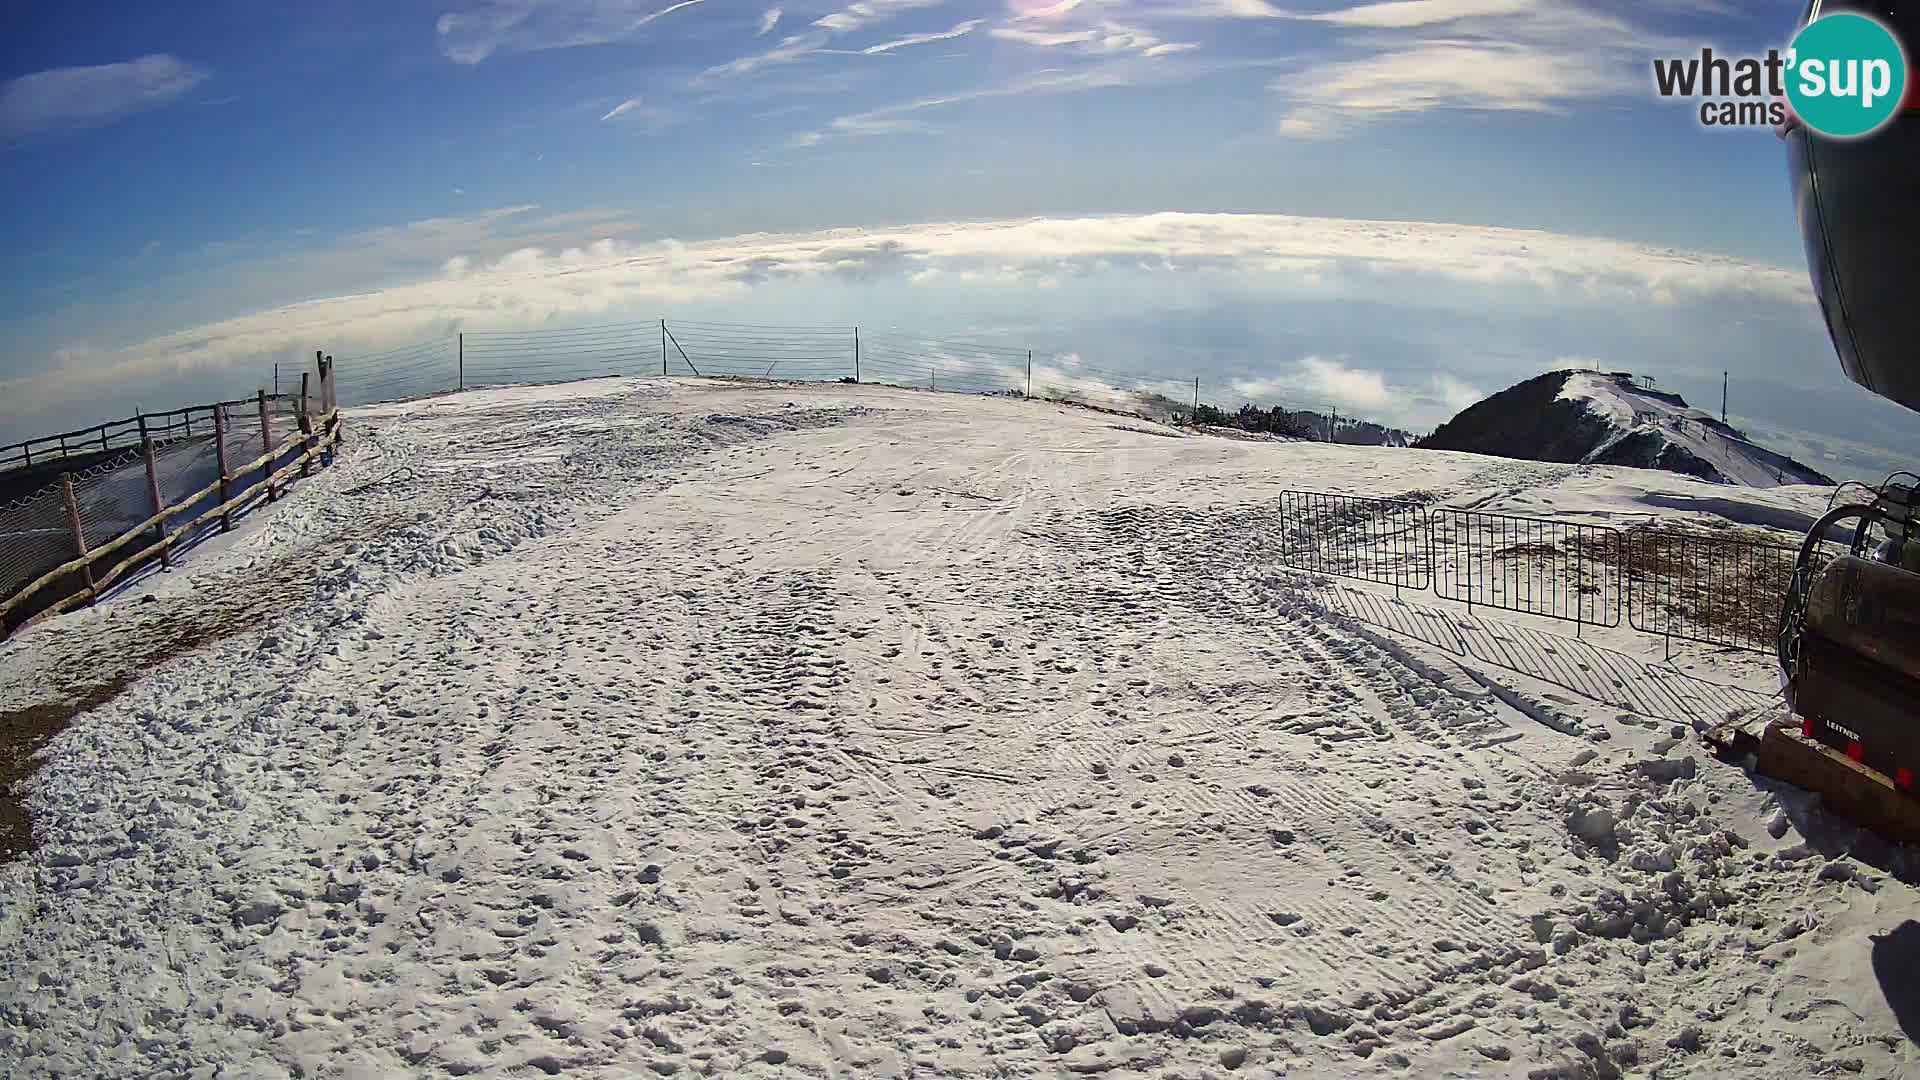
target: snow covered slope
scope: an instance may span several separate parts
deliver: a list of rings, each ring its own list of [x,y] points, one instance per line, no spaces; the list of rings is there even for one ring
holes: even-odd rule
[[[1911,860],[1822,816],[1814,800],[1705,757],[1693,728],[1765,699],[1774,687],[1764,658],[1694,652],[1676,669],[1632,632],[1505,619],[1421,594],[1323,582],[1276,565],[1277,493],[1310,486],[1593,517],[1712,515],[1750,493],[1661,476],[1674,507],[1636,499],[1638,471],[1345,445],[1230,441],[1038,402],[852,386],[629,380],[463,394],[352,413],[340,463],[140,595],[38,626],[0,647],[0,710],[9,714],[127,681],[55,740],[27,792],[42,846],[0,872],[0,1074],[26,1076],[1485,1076],[1915,1076],[1920,1054],[1908,1033],[1920,914]],[[1804,511],[1818,491],[1785,487],[1752,520]]]
[[[1420,444],[1427,448],[1464,450],[1555,462],[1620,465],[1669,470],[1719,483],[1758,487],[1834,483],[1830,478],[1786,456],[1751,442],[1740,431],[1687,404],[1679,396],[1640,387],[1628,375],[1564,370],[1535,377],[1469,407]]]

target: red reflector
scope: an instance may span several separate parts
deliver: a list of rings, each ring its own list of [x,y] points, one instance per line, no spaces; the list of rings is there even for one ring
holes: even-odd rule
[[[1815,737],[1814,721],[1810,718],[1803,718],[1802,731],[1803,737],[1810,739]]]
[[[1864,757],[1864,747],[1859,741],[1850,741],[1848,745],[1847,752],[1848,757],[1856,762],[1862,762]]]
[[[1895,775],[1895,782],[1897,787],[1906,790],[1912,790],[1914,786],[1914,778],[1912,770],[1906,767],[1897,767]]]

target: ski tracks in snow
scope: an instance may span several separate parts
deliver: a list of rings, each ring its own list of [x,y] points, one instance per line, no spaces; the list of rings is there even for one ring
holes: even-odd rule
[[[303,611],[168,664],[64,735],[35,795],[55,843],[9,876],[1,954],[9,983],[35,992],[6,1011],[0,1053],[25,1070],[72,1075],[187,1073],[215,1062],[252,1075],[1023,1075],[1235,1072],[1600,1075],[1655,1064],[1676,1075],[1912,1060],[1858,1016],[1836,1036],[1767,1045],[1755,1034],[1769,994],[1825,1025],[1829,1005],[1752,958],[1822,931],[1812,905],[1866,905],[1884,878],[1825,871],[1803,846],[1740,835],[1709,809],[1745,783],[1705,774],[1679,742],[1603,755],[1548,700],[1330,613],[1273,556],[1265,503],[1185,503],[1216,471],[1299,449],[1139,437],[1070,410],[856,388],[693,389],[650,380],[596,396],[451,398],[379,427],[339,469],[337,520],[287,513],[275,536],[312,544],[375,512],[406,518],[320,566]],[[480,432],[487,453],[449,457]],[[425,481],[377,482],[405,465]]]

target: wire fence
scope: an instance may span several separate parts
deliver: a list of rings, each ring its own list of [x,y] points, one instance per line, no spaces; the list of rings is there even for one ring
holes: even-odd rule
[[[1772,652],[1779,606],[1793,572],[1791,548],[1771,543],[1635,528],[1629,532],[1589,524],[1444,508],[1428,511],[1416,498],[1380,499],[1293,490],[1281,494],[1280,561],[1297,569],[1422,591],[1467,604],[1610,628],[1623,625],[1669,639]],[[404,400],[481,386],[549,383],[594,377],[642,375],[856,383],[1058,401],[1176,423],[1212,416],[1233,417],[1205,399],[1220,387],[1088,365],[1077,354],[1033,349],[1009,343],[930,336],[894,329],[662,319],[565,328],[463,333],[398,349],[341,358],[337,394],[346,403]],[[1324,403],[1295,398],[1291,408],[1269,397],[1265,402],[1268,421],[1286,409],[1284,429],[1331,441],[1362,428],[1396,434]]]
[[[540,384],[598,377],[646,375],[875,384],[958,393],[1017,396],[1070,403],[1164,421],[1189,421],[1202,403],[1201,382],[1092,366],[1075,353],[1034,349],[1012,343],[933,336],[891,328],[658,319],[530,330],[464,332],[399,348],[338,358],[338,393],[343,404],[358,405],[412,399],[483,386]],[[1332,442],[1364,429],[1388,430],[1339,413],[1338,407],[1303,394],[1287,395],[1293,407],[1321,418],[1312,428]],[[1239,404],[1243,395],[1229,387],[1209,386],[1206,391]]]

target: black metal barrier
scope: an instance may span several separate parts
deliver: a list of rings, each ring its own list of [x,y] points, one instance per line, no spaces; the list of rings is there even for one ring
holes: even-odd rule
[[[1434,512],[1429,519],[1429,538],[1437,573],[1435,591],[1441,597],[1482,606],[1607,627],[1619,626],[1625,606],[1621,531],[1608,527],[1472,511],[1447,509]]]
[[[1423,591],[1431,587],[1432,575],[1426,535],[1426,513],[1418,504],[1405,500],[1371,498],[1312,492],[1284,491],[1280,497],[1282,532],[1281,548],[1287,565],[1314,572],[1348,577]]]
[[[1624,528],[1449,508],[1427,511],[1412,499],[1363,497],[1289,490],[1281,493],[1281,562],[1296,569],[1424,591],[1467,604],[1610,628],[1626,623],[1636,630],[1669,638],[1758,652],[1774,651],[1778,613],[1793,576],[1796,546],[1643,526]]]

